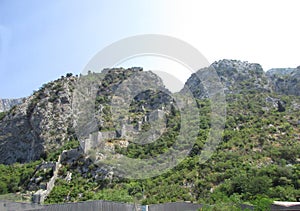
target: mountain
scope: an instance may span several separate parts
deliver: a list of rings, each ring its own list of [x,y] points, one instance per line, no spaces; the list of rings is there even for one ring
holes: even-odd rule
[[[268,77],[276,75],[279,76],[283,76],[288,75],[290,74],[296,70],[298,69],[296,68],[273,68],[269,70],[266,73],[266,74]]]
[[[284,68],[277,69],[273,69],[269,70],[266,74],[268,78],[272,85],[271,85],[274,92],[281,94],[290,95],[295,95],[299,96],[300,94],[300,83],[299,79],[300,75],[300,66],[296,68],[288,68],[284,69]]]
[[[216,71],[224,88],[224,94],[232,94],[256,92],[270,92],[271,90],[268,79],[264,72],[262,68],[259,64],[250,63],[236,60],[228,60],[224,59],[213,63],[210,67],[202,69],[192,75],[187,81],[185,85],[185,89],[190,89],[194,96],[201,99],[202,98],[209,97],[205,93],[206,88],[202,82],[201,82],[200,78],[204,79],[210,76],[201,76],[206,72]]]
[[[19,98],[17,99],[0,99],[0,112],[4,112],[9,110],[14,106],[21,104],[25,99],[26,98]]]
[[[267,79],[262,68],[259,64],[251,63],[235,60],[224,60],[226,59],[216,62],[214,62],[211,66],[214,68],[221,79],[221,81],[225,87],[225,93],[229,94],[236,93],[240,93],[245,91],[250,92],[254,91],[265,92],[270,92],[269,84]]]
[[[41,89],[26,99],[23,103],[16,106],[7,112],[0,122],[1,131],[0,132],[1,139],[0,140],[1,146],[0,150],[1,156],[1,163],[10,164],[17,162],[23,163],[38,159],[44,156],[47,151],[60,148],[69,138],[69,132],[72,127],[71,115],[72,89],[76,80],[74,76],[62,78],[44,85]]]
[[[300,96],[300,83],[299,79],[300,75],[300,66],[296,68],[274,68],[264,72],[262,68],[259,64],[251,63],[244,61],[223,59],[219,61],[212,63],[210,67],[202,69],[192,75],[187,81],[183,90],[188,89],[198,98],[206,98],[208,97],[206,88],[199,78],[208,78],[210,75],[203,75],[210,73],[213,69],[217,73],[224,88],[224,94],[241,94],[258,92],[275,93],[279,94]]]
[[[200,114],[194,117],[199,119],[199,130],[196,141],[185,159],[176,166],[163,174],[147,179],[128,179],[120,177],[117,169],[104,164],[98,164],[94,161],[103,159],[108,151],[110,156],[127,157],[142,161],[169,152],[181,130],[190,136],[190,128],[183,128],[182,115],[175,101],[170,97],[171,93],[164,87],[161,79],[150,71],[144,71],[140,68],[122,68],[106,69],[103,74],[89,72],[81,77],[68,75],[44,85],[21,104],[4,113],[0,120],[0,188],[0,194],[15,193],[30,198],[31,194],[36,202],[58,203],[101,199],[128,202],[139,201],[144,204],[174,201],[189,201],[207,203],[249,202],[253,204],[270,200],[286,200],[295,201],[300,193],[300,121],[299,117],[300,99],[298,90],[299,68],[283,70],[273,69],[265,73],[260,65],[236,60],[220,60],[192,75],[187,81],[181,93],[192,91]],[[221,142],[209,160],[202,164],[200,157],[210,134],[212,124],[211,117],[218,118],[212,109],[206,84],[200,79],[209,79],[212,67],[217,71],[226,95],[226,120]],[[195,119],[188,119],[191,128],[195,123]],[[149,135],[155,137],[156,141],[148,142]],[[104,141],[102,146],[97,144],[100,139]],[[156,169],[149,168],[150,173]],[[162,158],[157,162],[164,163]],[[136,141],[146,141],[141,144]],[[139,136],[139,132],[146,136]]]
[[[24,102],[8,111],[2,118],[0,122],[0,142],[1,146],[0,151],[0,163],[9,164],[17,162],[23,163],[36,160],[42,158],[46,158],[51,151],[60,149],[65,144],[74,137],[75,133],[73,126],[73,111],[76,107],[78,97],[72,94],[76,87],[76,91],[80,91],[87,96],[91,95],[95,91],[95,107],[98,114],[95,119],[99,124],[98,130],[112,130],[115,126],[110,119],[108,108],[114,92],[118,91],[120,95],[125,96],[130,91],[129,86],[135,86],[130,90],[140,89],[144,89],[144,84],[129,84],[121,89],[116,90],[121,82],[130,76],[141,71],[141,68],[121,69],[106,70],[104,79],[101,78],[101,74],[93,73],[79,78],[69,74],[65,77],[59,79],[44,85],[31,96],[27,98]],[[132,111],[141,113],[141,106],[145,112],[161,107],[164,102],[170,100],[168,96],[169,91],[164,88],[161,80],[154,74],[147,72],[147,74],[140,76],[146,81],[155,81],[156,88],[161,86],[161,93],[154,93],[147,91],[141,93],[134,98],[138,101],[145,101],[145,104],[137,103],[135,107],[131,107]],[[78,89],[81,83],[87,83],[88,90],[82,90]],[[88,122],[84,121],[82,127],[85,127]],[[86,112],[81,108],[79,108],[81,112]],[[119,130],[114,133],[121,133]],[[150,102],[148,98],[152,98]],[[117,99],[117,94],[114,99]],[[128,119],[123,120],[128,122]],[[132,120],[137,122],[138,120]],[[155,95],[155,97],[150,96]]]

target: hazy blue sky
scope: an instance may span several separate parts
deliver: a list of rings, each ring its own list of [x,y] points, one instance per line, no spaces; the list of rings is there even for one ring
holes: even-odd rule
[[[300,43],[299,21],[300,17],[298,1],[268,1],[212,0],[206,1],[190,0],[186,1],[152,0],[113,0],[105,1],[97,0],[93,1],[65,0],[58,1],[42,0],[0,0],[0,98],[7,98],[27,96],[43,84],[69,72],[78,74],[92,57],[104,47],[123,38],[134,35],[151,33],[168,35],[177,37],[193,45],[211,62],[224,58],[245,60],[260,63],[266,69],[273,67],[295,67],[300,65],[299,55]]]

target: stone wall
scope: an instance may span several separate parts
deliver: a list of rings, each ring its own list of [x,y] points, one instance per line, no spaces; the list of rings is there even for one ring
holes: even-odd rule
[[[48,196],[55,185],[55,182],[57,178],[58,172],[61,165],[61,155],[60,155],[57,162],[55,164],[53,171],[53,175],[47,183],[46,188],[45,190],[41,189],[37,191],[37,192],[33,194],[32,199],[33,203],[42,204],[46,198]]]

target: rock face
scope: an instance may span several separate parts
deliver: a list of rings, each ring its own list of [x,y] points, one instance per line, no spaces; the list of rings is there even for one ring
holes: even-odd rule
[[[9,164],[16,162],[26,162],[38,159],[42,156],[46,156],[47,152],[57,149],[63,145],[67,140],[72,127],[71,114],[72,89],[77,78],[73,77],[62,77],[62,78],[44,85],[41,89],[28,98],[21,104],[10,110],[0,121],[0,163]]]
[[[208,72],[214,70],[216,71],[223,85],[224,91],[226,94],[230,94],[258,92],[274,92],[279,94],[292,95],[300,96],[300,66],[296,68],[282,68],[272,69],[266,72],[264,72],[262,68],[259,64],[251,63],[235,60],[222,60],[213,63],[210,67],[199,70],[199,71],[191,76],[187,81],[185,85],[185,89],[189,88],[196,98],[208,98],[206,88],[197,76],[205,74],[208,75]]]
[[[27,99],[25,98],[20,98],[16,99],[0,99],[0,112],[4,112],[10,110],[13,106],[18,105],[22,103]]]
[[[23,163],[38,159],[42,157],[47,157],[48,153],[59,149],[69,140],[76,135],[73,125],[74,121],[74,102],[74,92],[78,86],[79,78],[67,73],[67,77],[63,77],[47,84],[43,85],[41,89],[28,98],[21,104],[12,109],[0,119],[0,163],[7,164],[11,164],[17,162]],[[110,109],[113,97],[117,101],[122,99],[120,96],[124,96],[129,93],[128,88],[134,93],[139,88],[144,89],[148,81],[154,81],[161,86],[162,92],[145,90],[138,95],[133,95],[134,99],[131,99],[128,112],[135,113],[139,111],[140,115],[134,115],[134,118],[125,118],[123,122],[120,126],[126,126],[127,134],[130,129],[142,127],[142,124],[148,122],[142,120],[153,111],[162,108],[171,99],[167,97],[169,92],[164,87],[161,79],[153,73],[148,71],[143,74],[139,83],[141,84],[130,83],[123,87],[124,90],[120,90],[119,85],[135,73],[143,72],[141,68],[131,68],[127,69],[119,68],[105,70],[105,77],[98,80],[100,76],[96,73],[90,73],[85,76],[84,83],[93,84],[89,87],[83,86],[82,90],[87,92],[83,94],[97,93],[94,102],[94,108],[97,113],[91,113],[95,118],[98,125],[95,128],[99,131],[113,131],[111,136],[106,139],[113,138],[123,132],[118,131],[118,125],[114,124]],[[79,107],[84,107],[84,104],[79,104]],[[82,121],[84,125],[89,122]],[[146,80],[145,85],[141,82]],[[118,97],[116,93],[120,93]],[[90,132],[85,135],[92,134]]]
[[[280,94],[300,96],[300,66],[296,68],[281,68],[268,70],[266,74],[270,82],[273,91]]]
[[[143,141],[139,136],[139,132],[145,127],[149,127],[155,120],[160,119],[157,114],[161,109],[168,114],[171,102],[170,91],[165,88],[161,79],[155,74],[150,71],[143,71],[139,68],[124,69],[120,68],[116,69],[106,70],[106,75],[100,81],[100,85],[96,91],[95,113],[93,122],[86,119],[90,112],[85,113],[87,109],[79,102],[78,106],[73,107],[79,115],[74,115],[79,117],[75,121],[77,126],[76,130],[81,144],[86,154],[92,154],[95,149],[103,149],[107,151],[113,151],[114,146],[111,142],[117,143],[119,147],[127,146],[128,142],[140,138],[139,141]],[[162,127],[156,130],[151,130],[152,137],[161,132]],[[76,101],[81,102],[80,95]],[[82,84],[87,84],[83,78]],[[87,76],[86,80],[91,81]],[[147,135],[144,140],[147,141]],[[159,124],[154,125],[159,127]],[[104,157],[101,154],[100,158]]]
[[[282,76],[290,74],[298,68],[273,68],[271,69],[266,72],[266,76],[268,77],[275,76],[275,75],[278,76]]]
[[[222,82],[225,87],[225,93],[238,93],[246,91],[248,92],[251,91],[271,91],[269,85],[268,81],[260,64],[253,63],[249,63],[244,61],[232,60],[220,60],[222,61],[214,62],[212,65],[217,72]]]

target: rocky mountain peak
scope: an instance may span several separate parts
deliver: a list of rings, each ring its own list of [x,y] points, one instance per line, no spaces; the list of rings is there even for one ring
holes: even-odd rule
[[[268,77],[277,76],[281,76],[288,75],[297,70],[297,68],[273,68],[269,70],[266,73],[266,74]]]
[[[217,71],[222,72],[235,73],[233,72],[246,73],[250,73],[263,74],[263,70],[260,64],[254,63],[250,63],[246,61],[234,60],[222,59],[224,60],[215,61],[217,62],[212,63],[212,65]]]
[[[261,92],[270,92],[271,88],[269,87],[269,83],[260,64],[250,63],[245,61],[233,60],[229,60],[225,59],[212,63],[209,68],[204,68],[200,70],[196,73],[191,76],[186,83],[185,88],[190,87],[189,88],[196,98],[207,98],[206,90],[205,92],[206,87],[202,84],[197,75],[203,74],[204,72],[211,71],[215,70],[219,76],[220,80],[224,87],[224,92],[227,94],[250,92],[260,91]]]
[[[144,91],[135,97],[130,108],[135,112],[139,108],[143,107],[147,110],[154,110],[162,107],[165,103],[169,101],[168,95],[169,91],[164,88],[162,80],[156,75],[150,71],[142,72],[142,68],[136,67],[127,69],[121,68],[106,69],[101,73],[88,72],[88,74],[77,77],[68,74],[56,80],[43,85],[22,103],[18,105],[0,117],[0,146],[0,163],[11,164],[16,162],[25,163],[42,157],[46,158],[50,151],[61,149],[71,138],[75,136],[75,131],[73,127],[74,103],[74,99],[80,103],[80,99],[74,98],[74,90],[80,91],[86,96],[95,93],[94,108],[97,111],[95,115],[100,130],[111,130],[114,126],[111,120],[110,105],[113,98],[119,100],[118,96],[113,96],[117,94],[121,95],[129,94],[129,90],[134,93],[137,90],[147,88],[147,82],[155,82],[156,88],[161,87],[162,92],[152,91]],[[130,81],[120,88],[120,84],[131,77],[139,74],[139,80]],[[78,85],[83,85],[82,90],[78,90]],[[143,104],[138,102],[143,100]]]
[[[296,67],[298,68],[277,68],[271,69],[267,71],[266,76],[267,76],[273,91],[280,94],[293,95],[300,96],[300,66]]]

